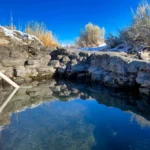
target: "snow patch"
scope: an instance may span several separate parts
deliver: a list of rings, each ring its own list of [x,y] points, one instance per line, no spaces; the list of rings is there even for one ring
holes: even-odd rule
[[[107,48],[107,47],[106,43],[103,43],[101,44],[97,47],[91,47],[79,48],[79,50],[83,50],[92,51],[100,51]]]
[[[37,40],[40,44],[44,45],[43,44],[36,36],[21,32],[22,31],[12,30],[8,29],[2,26],[0,26],[0,29],[3,29],[5,36],[12,38],[13,38],[19,41],[24,40],[28,40],[32,41]]]

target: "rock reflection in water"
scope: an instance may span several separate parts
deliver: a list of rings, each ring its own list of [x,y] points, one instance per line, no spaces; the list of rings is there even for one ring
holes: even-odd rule
[[[146,131],[145,127],[149,128],[150,122],[149,106],[148,102],[135,97],[129,93],[126,93],[112,89],[106,89],[102,86],[98,87],[94,85],[90,87],[84,84],[76,84],[68,82],[51,80],[47,83],[43,82],[32,88],[21,88],[3,110],[3,111],[0,115],[0,122],[3,127],[1,132],[0,145],[0,150],[38,150],[36,149],[43,150],[47,149],[54,150],[60,149],[69,150],[95,150],[99,149],[104,150],[110,150],[120,149],[126,150],[127,149],[138,149],[144,145],[150,138],[150,136],[144,134],[145,132],[149,133],[150,131]],[[139,137],[135,136],[136,130],[138,131]],[[144,128],[142,132],[138,127],[138,126]],[[150,148],[147,143],[144,147]],[[120,108],[118,109],[111,109],[111,107]],[[133,136],[128,137],[130,133]],[[134,144],[132,141],[135,137]],[[125,132],[129,129],[129,133]],[[136,140],[140,140],[139,144]],[[63,101],[69,101],[66,103]],[[125,113],[121,112],[125,110]]]

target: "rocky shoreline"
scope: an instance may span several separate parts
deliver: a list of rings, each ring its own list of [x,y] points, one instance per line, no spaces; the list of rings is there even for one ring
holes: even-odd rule
[[[30,82],[34,80],[44,79],[48,79],[54,76],[75,81],[79,81],[88,83],[95,82],[98,84],[101,83],[105,84],[107,86],[123,88],[138,88],[141,94],[149,96],[150,94],[150,62],[147,60],[141,60],[136,58],[132,55],[122,52],[96,52],[82,51],[74,49],[66,49],[58,48],[55,50],[51,48],[44,47],[40,41],[36,37],[23,33],[19,31],[13,31],[9,32],[4,28],[0,27],[0,70],[15,81],[16,83],[20,84]],[[4,80],[0,79],[1,85],[3,85],[3,81]]]
[[[150,63],[147,61],[136,59],[131,57],[125,53],[111,52],[94,52],[80,51],[76,52],[75,50],[65,50],[60,49],[62,50],[57,50],[50,53],[51,57],[50,66],[56,68],[56,75],[60,77],[72,80],[76,80],[88,83],[93,82],[99,83],[103,83],[107,86],[123,88],[139,88],[140,93],[149,96],[150,86]]]

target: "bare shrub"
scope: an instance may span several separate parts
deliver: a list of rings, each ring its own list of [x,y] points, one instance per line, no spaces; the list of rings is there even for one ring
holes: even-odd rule
[[[85,27],[85,29],[80,31],[80,37],[76,39],[76,45],[79,47],[93,47],[98,46],[103,43],[104,43],[104,38],[105,30],[104,28],[100,28],[100,27],[91,23],[88,23]]]
[[[147,2],[143,2],[143,3],[139,5],[135,13],[133,13],[133,21],[130,27],[126,28],[124,31],[120,32],[120,38],[121,38],[126,42],[131,45],[135,47],[135,46],[139,46],[141,45],[146,46],[150,46],[150,38],[149,40],[150,34],[150,6]]]
[[[111,34],[110,34],[106,40],[105,43],[106,41],[107,46],[111,47],[109,48],[114,48],[119,45],[123,43],[120,39],[119,37],[118,39],[118,37]]]
[[[120,31],[119,32],[119,36],[117,37],[113,36],[108,38],[110,39],[107,40],[107,44],[111,47],[116,45],[116,40],[129,45],[139,50],[139,47],[149,47],[150,45],[150,12],[150,4],[146,3],[148,2],[144,2],[140,4],[139,5],[135,13],[133,11],[133,20],[130,26]],[[109,41],[114,41],[112,42],[111,43],[115,43],[111,45]]]

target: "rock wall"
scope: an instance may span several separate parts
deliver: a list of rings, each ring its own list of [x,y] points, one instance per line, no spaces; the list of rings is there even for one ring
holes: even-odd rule
[[[139,89],[142,94],[149,95],[150,91],[150,62],[133,58],[133,57],[125,53],[115,52],[90,52],[84,51],[70,50],[60,49],[62,50],[58,50],[51,52],[51,59],[50,66],[52,66],[57,69],[57,75],[60,77],[64,77],[68,79],[78,80],[88,82],[104,83],[105,85],[115,87],[121,87],[126,88],[130,87],[135,88],[133,87],[139,88]]]
[[[51,50],[52,49],[44,47],[42,43],[35,37],[34,36],[23,33],[22,32],[13,30],[13,31],[0,26],[0,71],[1,71],[14,80],[19,84],[23,83],[25,81],[29,81],[33,78],[48,76],[52,76],[55,71],[53,68],[48,66],[49,60],[50,62],[50,56],[49,54]]]

